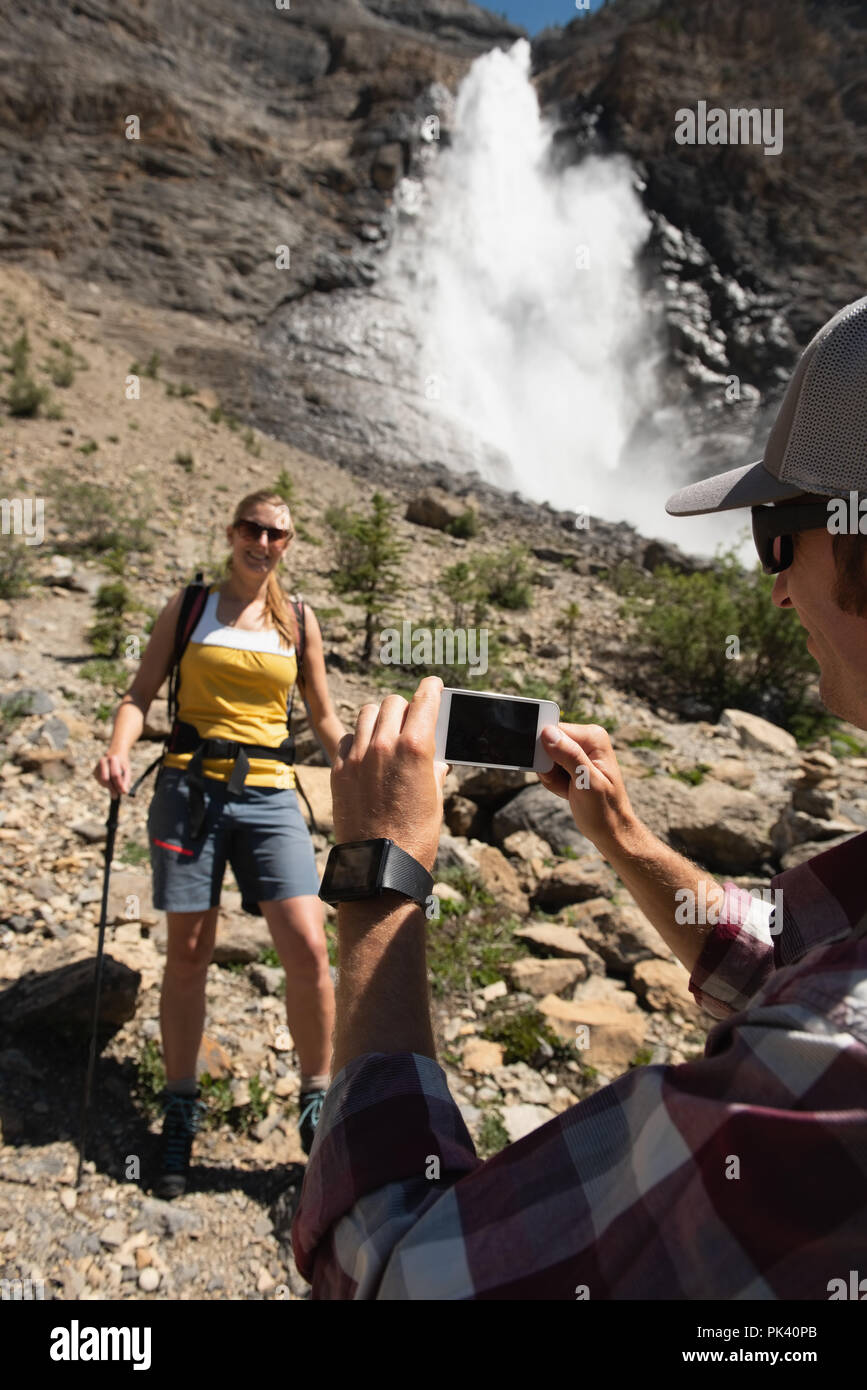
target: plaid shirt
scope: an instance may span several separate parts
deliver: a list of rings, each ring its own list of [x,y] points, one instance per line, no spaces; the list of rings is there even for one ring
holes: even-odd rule
[[[689,984],[697,999],[721,1021],[709,1033],[704,1058],[679,1066],[640,1066],[482,1163],[437,1063],[421,1054],[369,1054],[353,1059],[335,1078],[324,1105],[291,1234],[297,1265],[318,1298],[399,1299],[828,1299],[828,1281],[867,1271],[867,901],[867,832],[773,879],[772,886],[783,891],[782,931],[769,905],[726,883],[725,913],[705,945]]]

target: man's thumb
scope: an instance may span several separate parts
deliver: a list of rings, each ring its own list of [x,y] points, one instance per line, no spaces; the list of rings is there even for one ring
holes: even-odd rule
[[[580,769],[585,769],[582,779],[585,786],[589,786],[589,775],[590,765],[589,760],[580,745],[556,726],[550,726],[543,729],[541,737],[543,747],[557,764],[567,772],[573,782]]]

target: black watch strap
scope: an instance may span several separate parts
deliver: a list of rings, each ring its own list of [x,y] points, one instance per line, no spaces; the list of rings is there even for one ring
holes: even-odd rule
[[[413,857],[392,842],[388,848],[382,876],[381,888],[394,890],[424,905],[432,893],[434,881],[430,873]]]

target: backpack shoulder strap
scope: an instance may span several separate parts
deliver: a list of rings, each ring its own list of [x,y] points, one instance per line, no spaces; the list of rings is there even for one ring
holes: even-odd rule
[[[297,654],[297,680],[302,689],[304,684],[303,671],[303,664],[306,647],[306,609],[303,597],[299,595],[290,599],[291,605],[295,615],[299,638]]]
[[[204,583],[203,573],[198,572],[193,583],[185,589],[175,633],[173,661],[169,679],[169,723],[171,727],[174,723],[177,711],[177,697],[180,680],[180,662],[205,606],[208,597],[210,586]]]

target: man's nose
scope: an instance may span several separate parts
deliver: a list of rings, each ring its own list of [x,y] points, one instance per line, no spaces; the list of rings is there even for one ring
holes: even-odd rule
[[[787,587],[788,569],[777,574],[771,595],[773,603],[780,608],[785,608],[793,606],[792,601],[788,595]]]

